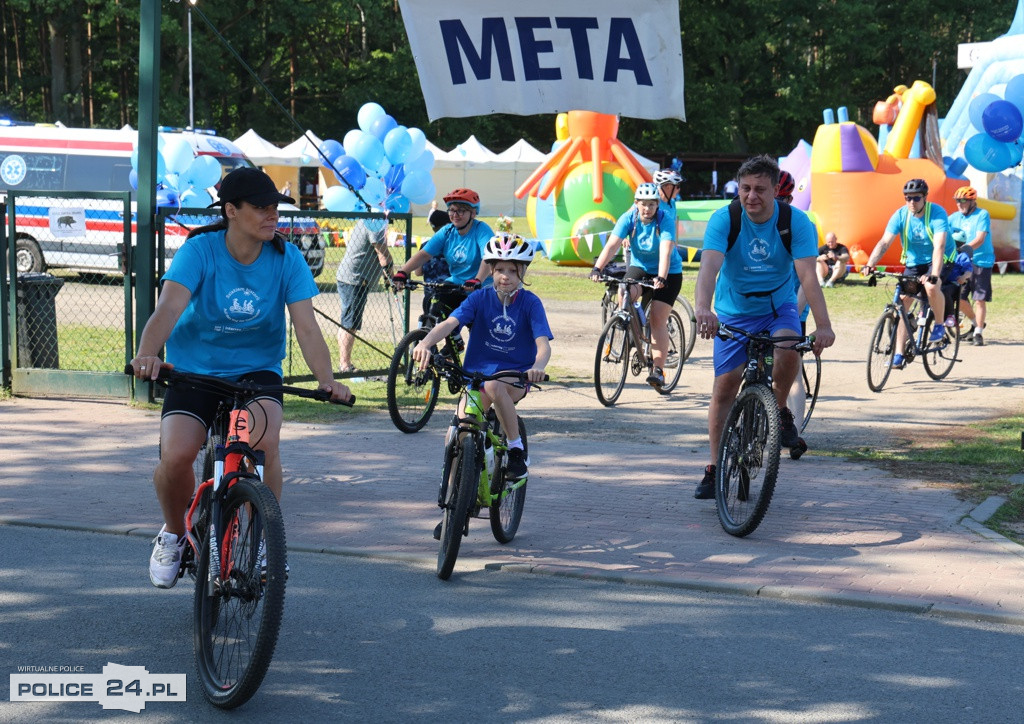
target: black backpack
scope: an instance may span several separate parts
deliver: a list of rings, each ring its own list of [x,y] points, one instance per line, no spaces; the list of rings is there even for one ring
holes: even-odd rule
[[[786,250],[792,255],[792,237],[791,230],[792,210],[789,204],[778,203],[779,211],[777,222],[777,229]],[[730,228],[728,236],[726,253],[733,248],[740,232],[741,224],[742,207],[738,198],[734,198],[729,205]]]

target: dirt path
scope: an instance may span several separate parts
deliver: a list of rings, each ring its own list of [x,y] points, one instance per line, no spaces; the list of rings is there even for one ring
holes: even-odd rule
[[[1024,330],[1001,329],[982,347],[960,346],[959,361],[945,381],[930,380],[919,360],[903,371],[894,371],[881,394],[867,388],[865,372],[868,341],[876,319],[860,321],[840,318],[833,321],[838,341],[823,356],[822,391],[805,436],[812,449],[839,450],[862,446],[875,448],[898,447],[906,440],[922,434],[941,435],[946,428],[951,439],[958,437],[958,422],[972,422],[1024,410],[1024,364],[1020,363],[1024,344]],[[549,302],[546,306],[555,337],[551,365],[556,381],[522,405],[531,430],[602,440],[631,434],[639,444],[664,442],[706,454],[706,410],[713,377],[710,342],[698,340],[677,389],[667,397],[658,396],[639,378],[629,377],[620,401],[612,408],[603,408],[594,396],[593,371],[600,316],[596,301],[580,302]]]

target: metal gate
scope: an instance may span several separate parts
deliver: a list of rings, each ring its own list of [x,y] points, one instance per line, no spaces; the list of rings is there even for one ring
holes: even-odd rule
[[[131,380],[121,372],[134,347],[132,276],[123,272],[131,267],[132,217],[130,194],[110,192],[7,192],[1,244],[4,262],[0,290],[2,308],[3,383],[17,395],[56,396],[129,397]]]

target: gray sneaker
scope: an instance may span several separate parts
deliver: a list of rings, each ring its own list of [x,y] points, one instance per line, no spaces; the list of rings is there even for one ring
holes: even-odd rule
[[[168,533],[164,525],[154,541],[154,545],[150,560],[149,571],[151,582],[156,587],[166,589],[172,588],[176,583],[179,577],[182,553],[186,542],[185,536],[180,541],[175,534]]]
[[[648,384],[655,388],[658,392],[662,392],[665,382],[664,375],[661,369],[657,367],[653,367],[646,380]]]
[[[973,340],[972,341],[974,346],[984,346],[983,336],[980,332],[976,332],[973,336]]]

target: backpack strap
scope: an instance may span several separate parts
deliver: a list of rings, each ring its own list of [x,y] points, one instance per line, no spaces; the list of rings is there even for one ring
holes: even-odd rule
[[[792,256],[792,210],[789,204],[778,203],[777,231],[787,252]],[[730,228],[727,240],[727,248],[726,253],[731,250],[737,239],[741,228],[742,207],[738,198],[734,198],[729,204]]]

